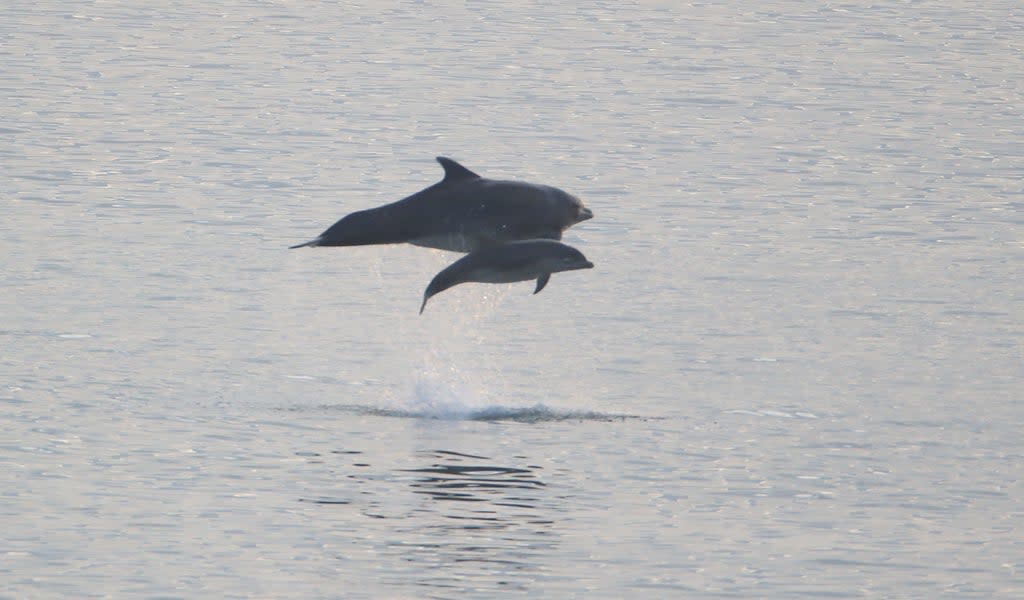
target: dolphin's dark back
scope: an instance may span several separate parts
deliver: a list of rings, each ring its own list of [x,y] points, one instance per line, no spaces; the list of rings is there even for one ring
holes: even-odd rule
[[[321,235],[317,244],[321,246],[350,246],[397,243],[405,242],[416,233],[406,225],[405,221],[395,210],[392,204],[380,207],[351,213],[334,224]]]
[[[470,270],[482,267],[486,267],[495,270],[511,270],[518,269],[545,259],[567,257],[584,260],[583,254],[574,248],[554,240],[534,239],[514,242],[487,247],[467,255],[452,265],[448,269],[459,266],[463,270]]]
[[[555,187],[521,182],[485,179],[449,158],[437,157],[445,172],[443,180],[403,199],[383,206],[353,213],[338,221],[316,239],[300,246],[343,246],[400,243],[406,242],[423,246],[462,252],[471,252],[487,246],[525,239],[561,239],[562,231],[573,224],[593,216],[578,199]]]
[[[470,252],[486,246],[527,239],[561,239],[562,231],[572,223],[568,215],[571,211],[567,194],[556,188],[520,182],[478,178],[450,183],[442,182],[394,204],[396,210],[423,215],[417,224],[418,235],[409,241],[414,244],[465,252]]]

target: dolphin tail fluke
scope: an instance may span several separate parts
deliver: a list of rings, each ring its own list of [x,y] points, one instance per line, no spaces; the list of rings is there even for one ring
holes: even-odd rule
[[[535,294],[539,293],[547,284],[550,278],[550,273],[542,274],[537,280],[537,284],[534,293]]]

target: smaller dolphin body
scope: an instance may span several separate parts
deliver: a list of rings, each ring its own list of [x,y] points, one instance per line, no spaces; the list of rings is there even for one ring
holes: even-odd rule
[[[313,240],[291,247],[324,246],[348,246],[404,243],[459,252],[471,252],[486,246],[536,238],[560,240],[563,231],[575,224],[593,217],[593,213],[576,197],[554,187],[523,182],[485,179],[450,158],[437,157],[445,173],[443,180],[397,202],[349,214],[338,221]]]
[[[437,274],[426,288],[420,314],[431,297],[458,284],[469,282],[494,283],[509,283],[536,279],[537,283],[533,294],[539,293],[546,285],[552,273],[590,268],[594,266],[581,252],[560,242],[546,239],[536,239],[512,242],[491,246],[469,253]]]

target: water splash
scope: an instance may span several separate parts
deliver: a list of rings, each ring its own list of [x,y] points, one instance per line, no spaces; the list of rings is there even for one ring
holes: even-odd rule
[[[586,411],[556,409],[539,402],[526,406],[512,406],[494,402],[489,396],[495,390],[494,385],[502,385],[493,377],[481,378],[475,370],[455,367],[456,364],[472,364],[472,360],[459,363],[452,362],[435,350],[428,355],[413,384],[412,395],[404,405],[379,414],[391,416],[454,420],[535,422],[572,420],[609,420],[629,417]]]
[[[408,403],[408,409],[411,414],[431,415],[435,418],[448,419],[464,419],[471,415],[481,406],[486,406],[482,389],[468,381],[464,375],[453,370],[449,373],[456,379],[446,381],[433,372],[424,373],[414,382],[412,396]]]
[[[550,407],[536,394],[540,387],[526,388],[515,384],[516,377],[531,377],[509,369],[509,356],[528,351],[520,341],[511,345],[495,331],[504,319],[516,318],[516,312],[501,311],[501,307],[514,293],[529,297],[530,283],[505,285],[479,284],[458,286],[432,302],[423,316],[413,312],[398,317],[409,322],[389,330],[392,367],[389,371],[394,377],[371,399],[361,399],[358,404],[321,406],[362,415],[461,421],[513,421],[530,423],[573,420],[613,420],[639,418],[634,416],[602,413],[588,410],[568,410]],[[384,262],[378,255],[371,256],[368,265],[383,287],[396,277],[418,282],[410,273],[422,273],[426,279],[452,262],[453,254],[440,251],[426,252],[419,249],[394,249],[401,260]],[[400,261],[405,269],[400,273],[385,273],[387,266]]]

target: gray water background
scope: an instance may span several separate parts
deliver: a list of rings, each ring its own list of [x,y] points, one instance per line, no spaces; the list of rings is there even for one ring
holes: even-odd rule
[[[6,2],[0,10],[0,596],[4,598],[752,598],[1007,598],[1024,596],[1022,389],[1024,215],[1024,10],[1018,2],[746,3],[608,2],[178,2]],[[565,235],[597,268],[557,275],[537,297],[530,284],[454,287],[416,314],[424,286],[455,254],[403,246],[289,250],[351,211],[394,201],[441,178],[434,155],[450,155],[483,175],[553,184],[581,196],[597,215]]]

